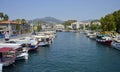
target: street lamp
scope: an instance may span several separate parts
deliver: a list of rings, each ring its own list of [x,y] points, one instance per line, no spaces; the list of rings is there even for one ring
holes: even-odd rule
[[[9,21],[8,27],[9,35],[11,32],[11,26]]]

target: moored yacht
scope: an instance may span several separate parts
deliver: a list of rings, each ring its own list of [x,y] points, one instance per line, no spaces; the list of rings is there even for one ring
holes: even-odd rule
[[[39,43],[38,45],[41,46],[47,46],[51,44],[51,39],[47,36],[43,35],[45,36],[35,35],[37,36],[32,36],[37,39],[38,39]]]
[[[1,49],[0,47],[0,64],[2,64],[2,66],[9,66],[9,65],[14,63],[16,58],[15,51],[13,48],[6,47],[2,47]]]
[[[96,39],[96,32],[88,32],[86,36],[90,38],[91,39]]]
[[[111,46],[115,48],[116,49],[120,50],[120,38],[119,37],[115,37],[117,38],[114,38],[113,43],[112,41]]]
[[[28,59],[28,48],[27,47],[23,47],[19,44],[7,43],[0,43],[0,47],[9,47],[15,50],[16,52],[16,60],[23,59]]]
[[[22,46],[27,47],[25,46],[29,47],[29,50],[36,50],[38,47],[38,40],[35,38],[29,37],[25,37],[23,38],[15,39],[11,39],[9,42],[17,44],[21,44]]]
[[[100,43],[107,44],[111,44],[112,40],[112,38],[106,35],[100,34],[96,36],[96,41]]]

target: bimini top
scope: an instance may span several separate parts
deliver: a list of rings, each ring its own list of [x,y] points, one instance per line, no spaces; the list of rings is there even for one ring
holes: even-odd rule
[[[2,47],[1,49],[0,47],[0,52],[8,52],[14,49],[12,48],[6,47]]]

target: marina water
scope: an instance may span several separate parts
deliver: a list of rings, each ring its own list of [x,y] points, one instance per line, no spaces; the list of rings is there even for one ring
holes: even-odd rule
[[[98,43],[94,40],[92,40],[88,38],[83,34],[81,33],[63,32],[59,32],[58,34],[57,32],[57,36],[56,38],[53,42],[49,47],[41,47],[36,51],[30,52],[29,55],[29,59],[25,61],[25,60],[16,61],[14,64],[8,67],[3,68],[3,72],[120,72],[120,51],[115,49],[110,46],[106,45],[103,45]]]

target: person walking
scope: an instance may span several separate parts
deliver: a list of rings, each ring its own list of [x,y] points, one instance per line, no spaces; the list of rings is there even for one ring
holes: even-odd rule
[[[10,37],[9,32],[10,31],[6,31],[5,34],[5,41],[8,41]]]

